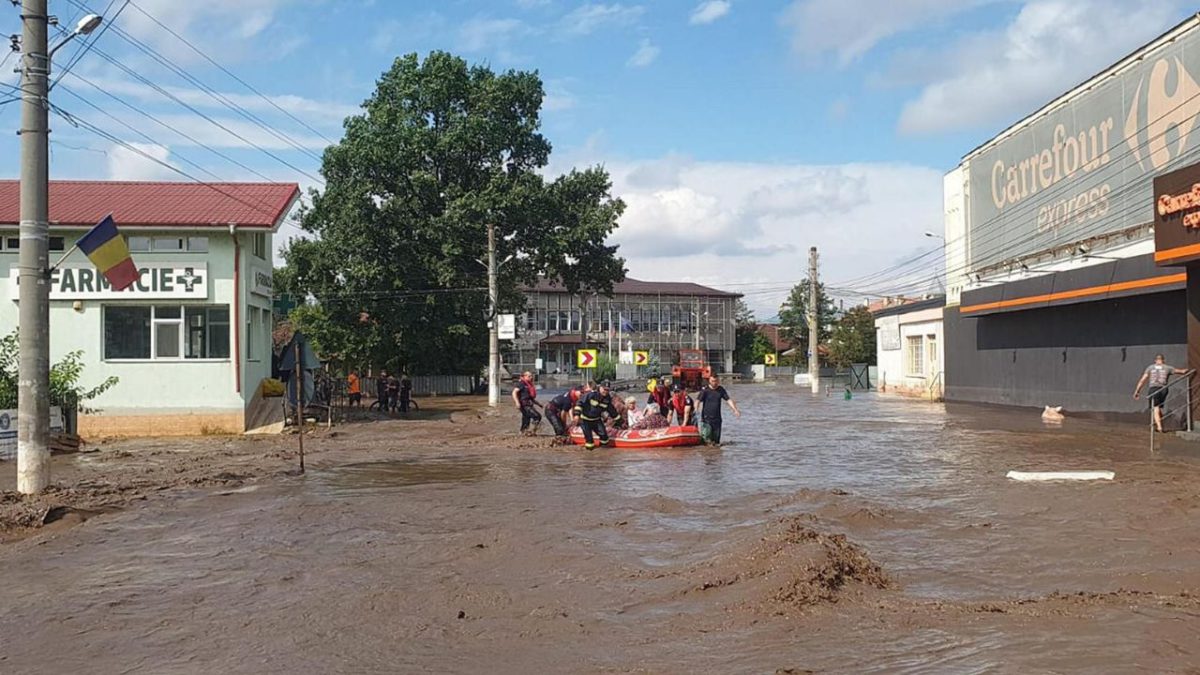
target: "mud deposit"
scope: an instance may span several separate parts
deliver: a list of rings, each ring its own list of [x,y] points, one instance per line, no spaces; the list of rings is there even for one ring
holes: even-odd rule
[[[607,672],[1186,672],[1200,661],[1200,463],[1196,447],[1170,443],[1151,456],[1142,429],[1069,419],[1060,427],[1043,426],[1037,413],[996,412],[858,395],[853,401],[811,397],[790,387],[759,386],[733,390],[747,414],[726,424],[729,444],[721,449],[590,452],[512,436],[511,410],[498,418],[474,414],[471,399],[430,406],[420,420],[366,421],[310,437],[308,473],[295,474],[294,438],[115,442],[78,456],[56,458],[56,488],[36,499],[0,494],[0,524],[4,527],[0,673]],[[1111,469],[1118,475],[1112,483],[1018,484],[1003,478],[1009,470]]]

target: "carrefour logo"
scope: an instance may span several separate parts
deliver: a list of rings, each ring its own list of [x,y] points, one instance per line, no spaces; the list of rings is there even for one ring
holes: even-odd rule
[[[1148,79],[1144,76],[1139,80],[1124,127],[1126,142],[1143,170],[1162,169],[1185,152],[1200,109],[1200,87],[1179,58],[1175,57],[1170,59],[1160,59],[1154,65]],[[1169,138],[1168,132],[1173,126],[1176,132],[1173,139]],[[1170,91],[1167,84],[1173,75],[1174,87]],[[1142,101],[1145,97],[1144,116]]]

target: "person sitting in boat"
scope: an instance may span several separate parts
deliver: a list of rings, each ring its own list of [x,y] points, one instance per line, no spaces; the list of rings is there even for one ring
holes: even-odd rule
[[[652,403],[646,406],[636,424],[631,425],[630,429],[655,429],[666,428],[670,426],[669,421],[661,413],[657,405]]]
[[[608,421],[608,427],[614,430],[622,430],[627,428],[627,405],[622,397],[618,396],[611,399],[611,401],[615,414],[611,416]]]
[[[680,384],[674,384],[672,394],[667,410],[668,415],[672,418],[674,424],[678,426],[689,426],[694,424],[694,402]]]
[[[643,411],[638,409],[637,404],[637,399],[633,396],[629,396],[624,399],[624,415],[626,423],[626,427],[630,429],[637,428],[637,425],[643,416]]]
[[[595,446],[594,436],[598,436],[602,445],[608,445],[610,441],[608,432],[604,423],[605,415],[611,419],[617,418],[617,413],[614,407],[607,381],[600,384],[597,388],[581,397],[573,409],[573,418],[579,423],[585,439],[585,449],[592,450]]]
[[[664,380],[656,380],[651,388],[647,401],[647,405],[652,404],[657,405],[660,411],[666,411],[668,406],[669,400],[671,395],[670,390],[667,384]]]

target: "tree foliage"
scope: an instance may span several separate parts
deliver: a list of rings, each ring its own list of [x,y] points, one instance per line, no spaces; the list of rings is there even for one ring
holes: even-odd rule
[[[551,143],[539,133],[543,86],[536,72],[494,72],[441,51],[420,60],[414,53],[397,59],[380,78],[362,113],[346,120],[343,140],[327,149],[323,158],[324,192],[310,192],[311,205],[301,212],[301,227],[315,237],[292,240],[284,254],[286,268],[277,275],[284,293],[310,301],[293,312],[291,319],[324,351],[354,364],[406,368],[415,373],[477,373],[486,358],[488,309],[486,275],[487,224],[495,225],[500,274],[499,311],[517,311],[523,302],[518,288],[541,277],[556,279],[571,293],[585,290],[607,294],[624,275],[624,262],[607,243],[625,204],[612,196],[609,175],[600,167],[572,171],[549,181],[540,172],[549,162]]]
[[[756,320],[753,312],[743,300],[737,299],[735,306],[735,350],[734,359],[735,363],[744,365],[754,363],[754,347],[756,338],[759,334]]]
[[[782,305],[779,312],[781,337],[786,340],[794,347],[807,355],[809,334],[808,323],[810,281],[805,279],[793,287],[788,297]],[[818,309],[818,345],[827,343],[830,338],[836,310],[832,300],[826,295],[824,284],[817,282]]]
[[[863,305],[848,310],[834,326],[829,343],[829,359],[835,365],[843,369],[853,363],[866,363],[872,365],[876,365],[876,333],[873,315]]]
[[[94,399],[118,384],[118,378],[114,376],[109,377],[96,386],[87,389],[79,383],[83,373],[82,351],[74,351],[65,355],[59,362],[52,365],[50,373],[50,404],[68,409],[76,409],[83,413],[94,412],[83,405],[87,402]],[[19,368],[18,333],[14,331],[8,335],[0,338],[0,409],[12,409],[18,407],[18,372]]]

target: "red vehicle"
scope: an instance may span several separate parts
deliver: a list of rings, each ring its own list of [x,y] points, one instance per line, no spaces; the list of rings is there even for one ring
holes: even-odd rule
[[[686,389],[695,390],[700,389],[712,372],[710,366],[706,363],[704,350],[695,349],[681,349],[679,353],[678,362],[672,369],[673,382],[682,384]]]

